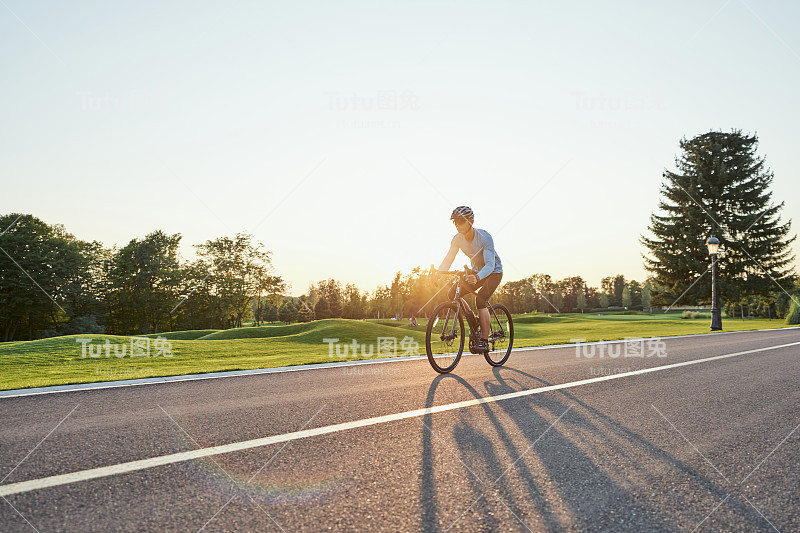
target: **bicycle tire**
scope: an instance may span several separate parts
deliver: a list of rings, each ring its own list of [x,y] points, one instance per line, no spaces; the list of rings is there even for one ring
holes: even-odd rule
[[[464,347],[464,326],[462,314],[456,315],[457,305],[451,302],[446,302],[437,306],[432,313],[426,328],[426,350],[428,359],[433,369],[439,373],[448,373],[454,369],[460,360]],[[456,322],[454,336],[448,340],[442,338],[446,329],[451,328]]]
[[[512,351],[514,336],[514,329],[513,320],[509,311],[505,306],[501,304],[491,305],[490,317],[491,325],[491,334],[489,339],[490,351],[484,353],[486,361],[492,366],[502,366],[508,359]]]

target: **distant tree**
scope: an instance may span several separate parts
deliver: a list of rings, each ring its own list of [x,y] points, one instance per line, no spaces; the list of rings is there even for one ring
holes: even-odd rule
[[[651,215],[649,229],[652,237],[641,237],[640,241],[650,252],[644,257],[645,269],[654,275],[653,298],[659,304],[671,304],[681,297],[684,304],[709,303],[711,292],[711,275],[706,275],[710,263],[705,242],[713,234],[721,241],[718,269],[719,289],[724,299],[735,300],[769,292],[776,283],[786,290],[794,280],[792,265],[794,258],[790,246],[796,237],[790,235],[790,221],[782,225],[779,214],[785,203],[773,204],[770,188],[774,175],[765,165],[765,159],[756,154],[757,138],[735,130],[731,133],[711,132],[680,142],[682,153],[676,160],[677,173],[664,170],[658,212]]]
[[[642,305],[645,309],[651,307],[651,291],[650,286],[647,284],[642,287],[641,296]]]
[[[197,263],[198,270],[207,272],[203,282],[209,289],[208,294],[212,301],[212,308],[223,328],[234,327],[241,327],[241,323],[250,309],[250,302],[263,294],[276,295],[285,291],[286,285],[282,278],[274,275],[271,260],[271,253],[264,250],[263,244],[253,240],[253,236],[245,233],[240,233],[233,237],[222,237],[197,246],[199,259]]]
[[[390,305],[390,289],[386,286],[380,286],[372,293],[372,297],[369,303],[369,316],[378,318],[381,317],[386,317],[389,315]]]
[[[622,294],[626,284],[624,276],[617,274],[619,275],[606,277],[601,280],[601,290],[607,295],[609,302],[609,306],[622,306]]]
[[[395,276],[390,288],[390,312],[398,318],[402,313],[404,297],[404,289],[401,277],[401,273],[399,270]]]
[[[298,308],[290,301],[286,299],[280,307],[278,311],[278,316],[280,321],[290,324],[296,322],[298,317]]]
[[[507,306],[513,313],[524,313],[533,310],[526,307],[525,302],[525,291],[528,284],[526,280],[520,280],[507,282],[498,288],[495,294],[500,303]]]
[[[790,308],[786,316],[786,324],[792,325],[796,325],[800,324],[800,303],[794,300],[792,300]]]
[[[344,301],[342,315],[344,318],[355,319],[363,319],[366,315],[367,306],[366,297],[361,292],[356,285],[351,283],[345,286],[344,295]]]
[[[555,312],[559,312],[563,311],[564,302],[564,298],[560,290],[555,290],[552,296],[551,302],[552,302]]]
[[[401,312],[403,316],[415,316],[420,313],[425,314],[425,312],[433,309],[447,295],[442,293],[436,294],[441,286],[441,284],[431,270],[424,270],[418,266],[413,268],[411,272],[403,278],[403,304]],[[427,302],[428,307],[423,308]]]
[[[557,286],[563,297],[563,307],[569,311],[577,307],[577,302],[578,294],[586,285],[583,279],[579,276],[572,276],[564,279],[558,282]]]
[[[309,322],[315,319],[315,315],[313,309],[300,299],[300,304],[298,307],[298,315],[297,320],[300,322]]]
[[[343,311],[343,304],[341,298],[332,298],[329,302],[330,315],[334,318],[341,318]]]
[[[320,281],[315,285],[312,283],[309,289],[309,300],[316,304],[321,299],[326,299],[330,315],[325,317],[341,318],[343,310],[343,291],[341,283],[335,279],[329,278],[329,279]],[[317,313],[315,307],[315,313],[318,319],[323,318]]]
[[[600,294],[597,288],[586,286],[586,308],[596,308],[600,307]]]
[[[639,282],[635,280],[632,280],[627,283],[627,287],[629,291],[630,295],[630,303],[629,307],[637,308],[642,306],[642,287]]]
[[[790,290],[786,292],[780,291],[773,292],[773,298],[775,313],[777,318],[784,318],[788,313],[792,302],[795,301],[800,305],[800,280],[797,280],[794,287]]]
[[[599,303],[601,308],[608,308],[610,300],[608,295],[604,292],[602,294],[601,292]]]
[[[278,313],[278,307],[275,305],[269,305],[265,311],[265,320],[270,323],[275,322],[279,320]]]
[[[614,300],[613,298],[614,305],[622,305],[623,295],[624,290],[626,286],[626,281],[623,275],[616,275],[613,280],[614,290]]]
[[[314,308],[314,313],[315,317],[319,320],[324,319],[331,318],[332,314],[328,302],[325,298],[320,298],[317,302]]]
[[[543,312],[549,312],[552,306],[548,300],[552,300],[552,295],[556,288],[556,285],[553,281],[550,275],[544,274],[534,274],[528,278],[530,285],[530,294],[535,308]]]
[[[0,246],[4,251],[0,256],[0,340],[7,341],[37,338],[36,331],[47,329],[56,330],[73,315],[87,311],[76,309],[82,282],[89,277],[88,263],[82,252],[83,243],[77,240],[60,225],[49,225],[33,215],[13,214],[0,216]]]
[[[631,291],[629,286],[625,286],[623,289],[622,298],[622,304],[624,308],[630,309],[632,305]]]
[[[582,313],[583,311],[586,306],[586,296],[585,291],[583,287],[581,287],[577,295],[577,308],[581,310]]]
[[[147,235],[142,239],[132,239],[127,245],[113,253],[108,275],[109,283],[109,294],[112,316],[112,332],[119,334],[158,332],[171,329],[171,311],[177,303],[182,269],[178,255],[178,249],[181,238],[180,234],[170,235],[158,230]]]
[[[109,285],[108,276],[111,260],[111,250],[106,248],[99,241],[85,242],[75,240],[81,256],[79,262],[71,267],[73,281],[65,291],[65,297],[69,307],[69,313],[74,318],[85,317],[90,321],[95,319],[97,327],[101,328],[108,323],[109,316],[108,295]]]

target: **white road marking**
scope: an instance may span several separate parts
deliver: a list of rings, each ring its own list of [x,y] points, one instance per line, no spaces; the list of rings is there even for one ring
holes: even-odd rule
[[[532,395],[606,381],[725,359],[743,355],[800,345],[800,341],[787,344],[767,347],[633,371],[629,372],[525,390],[403,412],[294,432],[161,456],[37,479],[3,485],[0,485],[0,496],[4,497],[27,492],[110,476],[222,454],[245,450],[295,440],[323,435],[416,417]]]

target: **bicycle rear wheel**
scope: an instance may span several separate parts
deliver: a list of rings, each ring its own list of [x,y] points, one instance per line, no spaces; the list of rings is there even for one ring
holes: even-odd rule
[[[501,366],[506,362],[511,353],[513,344],[514,332],[513,320],[509,311],[503,304],[491,305],[490,314],[491,333],[488,340],[490,350],[484,354],[488,363],[493,366]]]
[[[456,313],[457,309],[456,305],[450,302],[445,302],[436,307],[428,321],[426,333],[426,349],[428,359],[433,369],[440,373],[447,373],[454,369],[462,356],[464,345],[464,327],[462,315]]]

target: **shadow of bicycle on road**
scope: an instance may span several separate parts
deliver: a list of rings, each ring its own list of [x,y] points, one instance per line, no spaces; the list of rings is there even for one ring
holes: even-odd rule
[[[671,455],[645,437],[564,390],[483,404],[455,411],[457,417],[428,413],[422,417],[420,486],[422,510],[421,531],[621,531],[691,531],[713,507],[699,509],[690,515],[700,517],[692,524],[686,514],[687,494],[678,487],[664,488],[664,478],[690,480],[697,497],[707,498],[709,493],[718,503],[724,499],[744,530],[758,530],[769,526],[756,510],[734,496],[724,486],[692,466]],[[434,408],[437,394],[444,386],[461,388],[477,399],[531,388],[522,381],[552,385],[532,375],[509,367],[493,368],[493,380],[485,381],[483,393],[459,376],[449,374],[436,376],[429,388],[425,406]]]

